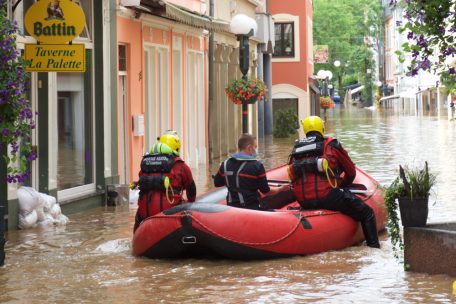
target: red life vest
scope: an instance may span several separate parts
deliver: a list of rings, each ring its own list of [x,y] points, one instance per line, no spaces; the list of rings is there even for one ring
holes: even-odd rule
[[[309,137],[304,139],[297,141],[290,156],[288,171],[292,182],[292,187],[298,201],[303,202],[301,201],[320,199],[324,198],[333,188],[331,184],[335,184],[338,178],[336,170],[337,166],[336,159],[329,144],[333,139],[328,137],[321,140],[315,137]],[[321,168],[321,158],[327,159],[329,168],[337,175],[335,176],[331,175]],[[328,174],[332,182],[328,181]]]
[[[183,160],[176,156],[164,154],[148,154],[143,157],[141,164],[141,170],[139,174],[139,188],[140,192],[138,202],[138,214],[143,219],[156,214],[171,207],[182,202],[183,187],[176,177],[177,175],[174,164],[177,162],[183,162]],[[167,191],[165,187],[165,178],[168,177],[171,185]]]

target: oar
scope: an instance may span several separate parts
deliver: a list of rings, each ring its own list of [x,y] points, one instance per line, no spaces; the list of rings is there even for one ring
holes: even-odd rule
[[[277,185],[272,184],[270,185],[273,186],[278,187],[281,185],[278,185],[279,184],[287,184],[291,182],[287,180],[275,180],[267,179],[268,183],[277,183],[278,184]],[[373,192],[369,190],[353,189],[349,189],[350,192],[356,194],[362,194],[367,195],[372,193]],[[354,185],[357,186],[358,184]]]

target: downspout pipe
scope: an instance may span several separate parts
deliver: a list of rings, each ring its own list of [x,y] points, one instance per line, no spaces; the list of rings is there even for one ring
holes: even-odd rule
[[[258,135],[259,139],[264,137],[264,100],[263,102],[259,102],[257,103],[258,111]],[[258,53],[258,65],[257,70],[258,78],[262,80],[264,80],[263,73],[263,54],[262,50],[261,45],[258,45],[257,49]]]
[[[214,88],[215,90],[214,81],[214,64],[213,60],[214,56],[214,31],[210,29],[209,34],[208,59],[208,123],[207,127],[208,141],[208,145],[209,163],[212,163],[212,136],[211,132],[212,120],[211,112],[213,107],[214,99]],[[214,0],[209,0],[209,16],[214,18]]]
[[[2,204],[0,204],[0,267],[4,265],[5,257],[5,252],[4,248],[5,244],[6,241],[4,236],[5,224],[4,218],[5,214],[4,209],[5,211],[5,206]]]

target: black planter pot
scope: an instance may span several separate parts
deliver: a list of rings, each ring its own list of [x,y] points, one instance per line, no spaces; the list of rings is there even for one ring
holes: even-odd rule
[[[414,198],[413,200],[407,197],[398,199],[402,224],[405,227],[422,227],[426,226],[427,219],[428,215],[428,198]]]

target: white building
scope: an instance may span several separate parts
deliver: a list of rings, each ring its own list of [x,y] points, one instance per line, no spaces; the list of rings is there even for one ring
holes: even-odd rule
[[[440,115],[446,111],[449,103],[449,96],[445,92],[445,88],[438,85],[439,77],[434,74],[420,70],[417,76],[412,77],[407,75],[409,63],[412,61],[412,54],[405,54],[405,61],[401,63],[396,52],[402,50],[402,44],[408,41],[407,37],[408,31],[399,32],[399,28],[403,25],[405,21],[403,8],[399,5],[393,6],[389,6],[390,0],[382,0],[382,5],[384,9],[384,82],[390,87],[395,88],[391,96],[385,96],[381,99],[382,103],[392,104],[399,109],[418,114],[435,115]]]

